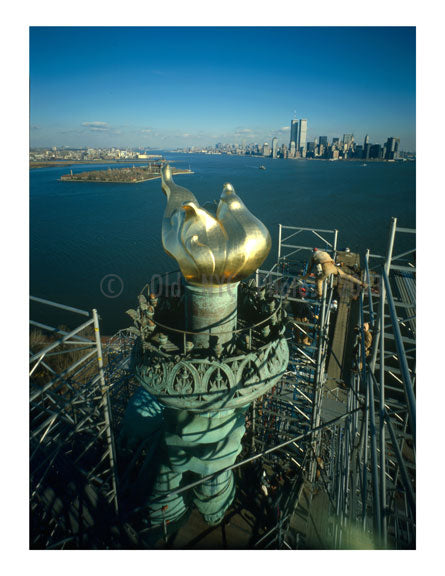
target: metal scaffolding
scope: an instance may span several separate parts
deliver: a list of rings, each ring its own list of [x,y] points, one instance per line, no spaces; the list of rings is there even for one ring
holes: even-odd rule
[[[326,503],[323,520],[327,526],[325,548],[357,548],[357,534],[368,539],[363,547],[411,548],[415,546],[415,271],[409,259],[415,251],[411,250],[393,256],[396,233],[412,235],[414,231],[398,227],[393,219],[387,257],[365,254],[365,279],[369,286],[366,294],[359,294],[360,331],[357,336],[354,371],[340,395],[327,386],[327,362],[329,358],[334,288],[333,277],[323,284],[323,297],[317,300],[312,279],[303,280],[314,243],[336,257],[337,253],[338,231],[280,226],[277,261],[269,271],[257,270],[256,288],[264,287],[288,314],[287,338],[291,355],[287,372],[274,389],[254,402],[247,416],[247,440],[238,462],[226,469],[241,470],[258,462],[268,473],[286,477],[280,501],[274,503],[276,514],[251,545],[257,548],[304,548],[309,545],[306,539],[313,495],[322,492]],[[126,405],[138,386],[132,375],[131,354],[136,336],[129,330],[121,330],[102,346],[98,315],[33,297],[34,302],[89,318],[73,330],[51,327],[33,320],[30,325],[48,335],[44,344],[30,352],[31,404],[31,548],[144,547],[157,528],[167,547],[170,538],[166,526],[149,526],[146,507],[131,509],[128,497],[151,448],[144,442],[130,455],[115,449]],[[364,322],[369,322],[374,337],[370,352],[365,349]],[[172,491],[180,495],[213,476],[209,475]],[[54,357],[70,358],[62,366],[54,365]],[[326,409],[334,404],[336,413]]]
[[[109,394],[104,371],[104,363],[97,310],[89,312],[31,296],[31,302],[79,316],[88,317],[86,321],[69,331],[31,320],[30,325],[36,332],[31,331],[30,372],[30,509],[31,517],[30,548],[68,548],[101,547],[114,539],[110,529],[117,523],[118,503],[116,463]]]
[[[304,546],[304,527],[299,534],[292,534],[291,518],[305,485],[310,485],[315,482],[322,451],[322,432],[321,419],[323,398],[327,392],[325,387],[329,344],[329,333],[334,289],[332,277],[323,284],[323,297],[317,300],[313,280],[303,281],[314,245],[320,246],[335,259],[337,252],[338,231],[305,228],[279,225],[279,236],[277,261],[270,271],[258,270],[257,275],[257,286],[265,285],[279,297],[289,316],[288,342],[290,351],[289,368],[279,385],[271,392],[255,403],[252,418],[255,423],[255,432],[253,438],[253,450],[259,453],[266,449],[280,444],[293,437],[300,436],[300,440],[291,442],[279,450],[275,450],[263,458],[264,464],[277,465],[287,470],[296,470],[298,474],[286,501],[286,514],[282,513],[277,526],[271,533],[272,540],[261,537],[261,543],[267,542],[267,547],[287,548]],[[291,243],[298,236],[298,244]]]
[[[334,547],[352,547],[359,531],[368,538],[368,545],[379,548],[401,549],[416,548],[415,467],[416,421],[415,380],[416,361],[415,356],[415,266],[411,260],[415,257],[415,246],[395,256],[394,249],[398,233],[407,235],[415,242],[415,230],[398,227],[395,217],[391,223],[388,246],[386,257],[372,254],[367,250],[365,261],[366,278],[368,284],[367,299],[360,297],[360,331],[357,336],[355,367],[347,397],[347,408],[361,407],[360,412],[346,419],[342,425],[336,427],[332,446],[335,471],[330,484],[331,495],[335,502],[335,524]],[[373,336],[372,347],[365,349],[364,322],[369,324]],[[371,267],[371,259],[378,263]]]

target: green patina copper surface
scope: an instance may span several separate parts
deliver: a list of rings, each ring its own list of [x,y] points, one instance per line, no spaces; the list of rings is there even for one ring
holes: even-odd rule
[[[131,330],[139,336],[133,354],[134,373],[145,391],[150,410],[141,405],[141,395],[137,396],[138,405],[133,406],[134,426],[127,420],[124,437],[129,446],[135,445],[134,436],[158,430],[158,448],[151,464],[156,476],[146,497],[152,524],[176,520],[182,517],[193,502],[210,525],[219,522],[235,496],[233,472],[224,469],[234,464],[242,448],[241,442],[245,431],[245,413],[252,401],[268,392],[281,378],[288,366],[289,350],[284,336],[286,315],[273,296],[239,281],[262,263],[270,248],[270,236],[265,226],[249,213],[229,184],[225,186],[216,219],[200,208],[191,192],[174,184],[167,167],[163,175],[162,185],[168,199],[163,225],[163,243],[167,251],[176,258],[187,281],[179,294],[168,293],[160,298],[149,292],[140,295],[138,309],[127,311],[135,323]],[[186,472],[198,478],[211,474],[215,475],[184,494],[171,494],[172,490],[183,485]],[[153,407],[154,399],[162,409],[162,418]]]

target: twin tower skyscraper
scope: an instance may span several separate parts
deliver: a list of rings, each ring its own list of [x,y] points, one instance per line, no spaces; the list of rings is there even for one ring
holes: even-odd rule
[[[294,118],[291,122],[290,142],[289,147],[289,157],[306,157],[307,123],[307,119],[302,119],[298,120]]]

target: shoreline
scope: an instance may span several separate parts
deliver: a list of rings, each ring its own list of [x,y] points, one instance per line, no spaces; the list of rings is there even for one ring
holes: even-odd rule
[[[146,164],[151,161],[154,162],[160,161],[160,158],[151,160],[149,159],[127,159],[119,160],[115,159],[109,160],[105,159],[91,160],[64,160],[56,161],[58,160],[48,161],[30,161],[29,164],[30,169],[34,169],[48,167],[63,167],[73,165],[83,165],[106,164]]]
[[[247,159],[247,158],[257,160],[274,160],[307,161],[320,161],[347,162],[375,163],[380,162],[392,163],[415,162],[417,158],[399,158],[395,159],[373,158],[364,159],[360,158],[321,158],[317,157],[301,158],[284,158],[280,157],[274,158],[268,156],[245,154],[230,154],[218,153],[194,152],[174,151],[175,154],[181,154],[185,155],[200,154],[207,156],[216,156],[239,157]]]

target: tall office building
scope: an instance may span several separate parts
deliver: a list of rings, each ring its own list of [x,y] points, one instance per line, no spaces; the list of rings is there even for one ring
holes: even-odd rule
[[[328,145],[328,140],[327,136],[320,136],[319,139],[319,145],[323,145],[325,149]]]
[[[306,149],[307,127],[307,120],[305,119],[299,119],[298,137],[296,149],[303,156],[305,156]]]
[[[383,150],[381,146],[382,145],[376,144],[370,146],[369,157],[370,158],[381,159],[383,154]]]
[[[312,142],[307,142],[307,147],[306,156],[309,157],[314,157],[315,155],[315,149],[316,145],[315,142],[311,141]]]
[[[270,148],[269,144],[266,141],[263,146],[263,156],[270,156],[271,151]]]
[[[364,154],[364,146],[360,145],[356,145],[354,150],[353,157],[356,158],[363,158]]]
[[[366,135],[364,141],[364,146],[365,148],[368,143],[369,145],[369,137],[370,136]]]
[[[365,143],[363,149],[363,158],[365,159],[369,159],[370,157],[371,144],[368,137],[365,137],[369,140],[367,142],[365,138]]]
[[[294,143],[296,150],[297,148],[298,134],[298,120],[294,119],[291,122],[291,128],[290,141],[289,148],[293,147],[292,146],[292,142]]]
[[[398,151],[400,142],[400,138],[389,137],[385,145],[386,149],[385,155],[385,159],[391,159],[389,160],[397,159],[399,156]]]
[[[354,139],[353,134],[344,134],[343,137],[343,145],[346,149],[350,146]]]
[[[278,140],[275,136],[272,140],[272,156],[273,158],[277,158],[278,146]]]

